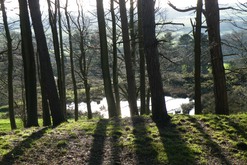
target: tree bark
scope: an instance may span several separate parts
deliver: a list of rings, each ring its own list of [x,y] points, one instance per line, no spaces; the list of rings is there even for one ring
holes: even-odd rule
[[[61,107],[65,117],[65,119],[67,115],[66,108],[66,89],[65,85],[66,87],[65,74],[65,58],[63,44],[62,23],[61,17],[60,4],[60,0],[57,0],[58,17],[59,32],[60,46],[61,63],[61,81],[60,79],[61,85],[60,97]]]
[[[168,121],[170,117],[167,113],[165,101],[161,76],[160,70],[160,66],[158,54],[157,43],[155,32],[155,24],[154,5],[154,1],[152,0],[143,0],[142,3],[142,10],[143,32],[144,46],[146,58],[148,75],[149,79],[149,84],[151,93],[152,111],[152,117],[154,121]]]
[[[206,20],[208,28],[209,44],[210,52],[211,56],[212,70],[214,81],[214,85],[215,105],[215,113],[218,114],[223,114],[228,115],[229,113],[228,100],[227,96],[226,83],[225,72],[223,62],[223,58],[221,45],[220,28],[220,20],[219,11],[218,0],[205,0],[206,18]]]
[[[77,87],[74,68],[74,64],[73,57],[74,59],[73,51],[72,38],[70,22],[69,14],[67,10],[68,2],[68,0],[66,0],[65,10],[65,14],[67,23],[67,29],[69,37],[69,49],[70,59],[71,71],[71,75],[73,86],[74,97],[75,111],[75,121],[79,120],[78,119],[78,100]]]
[[[13,61],[12,44],[12,40],[9,29],[8,25],[7,16],[5,9],[5,7],[4,0],[0,0],[2,13],[3,20],[5,32],[6,34],[7,44],[8,52],[7,50],[8,56],[8,93],[9,115],[11,127],[12,130],[17,128],[15,120],[14,109],[14,105],[13,88]]]
[[[32,40],[32,36],[31,27],[29,19],[28,9],[26,0],[19,0],[20,20],[21,31],[22,45],[22,55],[24,66],[24,70],[25,90],[26,100],[27,122],[25,125],[26,127],[37,126],[38,126],[37,102],[37,98],[36,79],[36,70],[34,52]]]
[[[197,2],[196,17],[196,26],[194,38],[194,42],[195,62],[195,99],[195,114],[200,114],[202,113],[201,100],[201,33],[202,15],[202,0],[198,0]]]
[[[56,126],[60,124],[65,121],[65,118],[60,106],[60,104],[58,94],[56,87],[53,73],[49,55],[46,39],[42,23],[41,16],[40,8],[39,4],[39,0],[28,0],[29,4],[29,7],[31,15],[33,25],[37,44],[40,62],[41,74],[44,81],[44,85],[47,97],[49,101],[50,108],[52,117],[53,125]]]
[[[146,71],[145,64],[145,56],[144,52],[143,37],[142,20],[142,0],[138,0],[138,29],[139,47],[140,65],[140,105],[141,105],[140,109],[140,113],[141,115],[148,114],[148,112],[146,108],[146,101],[145,103],[146,95],[146,86],[145,75]]]
[[[103,0],[96,0],[97,4],[97,11],[98,23],[100,40],[101,56],[101,64],[103,77],[105,94],[106,96],[108,107],[109,117],[117,117],[118,114],[117,114],[115,102],[111,85],[111,80],[109,68],[108,55],[108,51],[107,40],[105,23],[104,12],[103,4]]]
[[[115,95],[116,105],[116,109],[119,117],[120,116],[121,116],[120,99],[119,89],[118,72],[118,61],[117,52],[117,48],[116,25],[116,17],[114,7],[114,0],[111,0],[111,4],[110,8],[112,20],[112,38],[113,56],[113,83]]]
[[[131,116],[138,115],[137,103],[136,96],[136,87],[135,78],[133,70],[133,63],[131,55],[130,44],[129,34],[128,27],[128,22],[127,17],[125,0],[119,0],[120,12],[121,21],[122,33],[123,42],[124,52],[124,57],[126,69],[127,78],[127,82],[128,86],[127,87],[128,99],[130,110]]]

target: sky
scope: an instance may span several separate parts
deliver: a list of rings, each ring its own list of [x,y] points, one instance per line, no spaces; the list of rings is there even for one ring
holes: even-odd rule
[[[168,1],[169,1],[177,7],[180,8],[187,8],[192,6],[196,6],[196,4],[197,0],[156,0],[156,3],[166,11],[166,17],[167,21],[171,22],[184,23],[185,27],[181,30],[188,32],[190,29],[191,31],[191,26],[190,19],[194,20],[196,14],[192,12],[182,13],[175,11],[170,7],[167,5]],[[6,5],[7,9],[8,17],[14,17],[18,19],[18,5],[17,0],[16,1],[10,0],[6,0],[7,4]],[[81,2],[84,8],[84,12],[94,12],[96,7],[96,0],[78,0],[78,2]],[[246,2],[246,0],[219,0],[219,2],[220,6],[224,7],[228,6],[232,6],[238,2]],[[77,10],[76,1],[77,0],[69,0],[69,10],[75,11]],[[40,0],[41,8],[43,12],[47,12],[47,1],[45,0]],[[222,27],[225,31],[230,31],[232,30],[229,24],[224,23],[223,22]],[[221,13],[221,18],[228,17],[233,14],[226,11],[222,12]],[[103,0],[105,8],[109,8],[109,0]],[[65,0],[60,1],[61,5],[65,4]],[[127,5],[128,7],[128,3],[127,1]]]

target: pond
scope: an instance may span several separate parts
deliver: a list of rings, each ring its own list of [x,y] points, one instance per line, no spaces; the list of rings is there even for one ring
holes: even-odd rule
[[[182,114],[182,112],[181,105],[190,103],[192,101],[188,98],[174,98],[169,96],[165,96],[167,111],[170,114]],[[100,102],[96,103],[98,102],[92,101],[91,104],[92,112],[94,113],[98,113],[104,118],[108,118],[107,103],[106,98],[103,98]],[[120,103],[121,109],[121,113],[123,118],[126,117],[130,117],[130,113],[128,103],[128,101],[121,101]],[[85,113],[87,112],[87,107],[86,103],[82,102],[78,105],[80,112]],[[69,110],[73,110],[74,108],[74,103],[70,103],[72,104],[67,105],[67,109]],[[190,112],[189,114],[192,115],[194,115],[194,107]],[[137,103],[138,109],[140,106],[140,102],[138,99]]]

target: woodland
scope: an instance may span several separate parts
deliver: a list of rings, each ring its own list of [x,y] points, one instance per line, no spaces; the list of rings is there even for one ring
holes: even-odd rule
[[[85,9],[85,5],[82,0],[76,0],[72,2],[67,0],[46,0],[45,9],[41,7],[41,0],[18,0],[18,5],[15,16],[9,13],[14,12],[10,9],[11,1],[0,0],[1,9],[0,30],[0,164],[87,164],[91,165],[106,164],[172,164],[176,165],[193,164],[247,164],[247,105],[246,101],[247,84],[246,55],[247,49],[246,20],[247,3],[237,2],[230,6],[220,6],[217,0],[197,0],[194,5],[183,8],[179,8],[167,0],[168,7],[176,12],[193,14],[189,32],[185,32],[181,29],[186,25],[182,22],[167,21],[165,9],[153,0],[111,0],[107,3],[102,0],[96,0],[95,8],[89,11]],[[165,96],[170,96],[174,98],[190,98],[190,103],[181,105],[181,114],[170,114],[167,110]],[[93,112],[91,106],[92,100],[98,102],[104,98],[107,102],[107,111],[109,118],[105,119],[99,113]],[[121,101],[127,101],[131,117],[121,118]],[[226,22],[233,27],[232,32],[225,32],[221,30],[221,24]],[[79,109],[81,101],[87,104],[87,112],[82,113]],[[67,107],[70,103],[74,105],[73,109]],[[222,19],[222,12],[228,13]],[[195,115],[189,115],[193,108]]]

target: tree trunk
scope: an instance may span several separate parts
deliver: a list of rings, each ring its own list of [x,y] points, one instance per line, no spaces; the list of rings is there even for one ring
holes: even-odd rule
[[[37,104],[37,99],[36,78],[36,70],[34,52],[32,40],[32,34],[30,25],[29,16],[27,5],[27,1],[25,0],[19,0],[20,20],[21,31],[22,45],[22,54],[24,66],[24,74],[26,99],[27,117],[27,122],[25,125],[26,127],[37,126],[38,126]]]
[[[97,4],[97,11],[98,23],[100,39],[101,57],[101,64],[103,77],[105,94],[107,99],[109,116],[111,119],[111,117],[115,117],[119,114],[117,114],[115,102],[111,85],[111,81],[109,68],[108,55],[108,51],[107,40],[105,23],[104,12],[103,4],[103,0],[96,0]]]
[[[60,5],[60,0],[57,0],[58,17],[59,31],[60,43],[60,47],[61,63],[61,78],[60,82],[61,84],[60,99],[62,111],[64,113],[65,119],[67,115],[66,108],[66,90],[65,83],[66,85],[65,78],[65,57],[64,52],[63,45],[62,24],[61,16]]]
[[[146,107],[146,101],[145,103],[146,94],[146,90],[145,73],[145,69],[146,71],[145,64],[145,58],[143,42],[143,37],[142,20],[142,0],[138,0],[138,29],[139,47],[140,65],[140,105],[141,105],[140,109],[140,113],[141,115],[148,114]]]
[[[115,95],[116,105],[116,110],[118,114],[118,116],[121,116],[120,99],[119,89],[118,72],[118,64],[117,49],[117,45],[116,22],[116,17],[114,7],[114,0],[111,0],[111,9],[112,25],[112,38],[113,54],[113,83]]]
[[[212,70],[214,81],[214,85],[215,105],[215,110],[216,114],[223,114],[228,115],[229,113],[228,101],[227,96],[226,83],[225,72],[223,64],[223,58],[221,45],[220,28],[220,20],[219,11],[218,0],[205,0],[206,18],[206,20],[208,28],[209,44],[210,52],[211,56]]]
[[[38,56],[36,56],[37,66],[37,70],[40,84],[41,90],[41,94],[42,98],[41,103],[42,101],[42,112],[43,126],[50,126],[51,124],[51,118],[49,106],[47,97],[44,84],[45,84],[43,78],[42,80],[42,76],[40,72],[40,64],[39,66],[40,62],[38,61],[40,61]]]
[[[162,81],[161,77],[159,60],[158,53],[156,36],[155,35],[155,26],[154,5],[154,1],[152,0],[143,0],[142,2],[143,30],[144,46],[146,58],[148,75],[149,77],[149,82],[151,94],[152,110],[152,117],[154,121],[166,121],[170,118],[168,114],[167,113],[165,101],[164,96]]]
[[[0,0],[2,13],[3,20],[6,36],[7,41],[7,45],[8,51],[7,50],[8,56],[8,93],[9,115],[11,127],[12,130],[17,128],[15,120],[14,110],[14,106],[13,89],[13,62],[12,45],[12,40],[9,29],[8,25],[7,16],[5,9],[5,7],[4,0]]]
[[[53,125],[56,126],[60,124],[65,121],[65,118],[63,113],[61,109],[58,94],[56,88],[54,77],[50,60],[47,44],[45,35],[42,23],[41,16],[40,8],[39,4],[39,0],[28,0],[29,4],[29,7],[31,15],[33,25],[37,44],[39,54],[41,73],[42,77],[44,81],[45,90],[48,98],[52,117]]]
[[[72,38],[70,22],[69,14],[67,10],[68,2],[68,0],[66,0],[65,13],[67,24],[67,29],[69,37],[69,45],[70,57],[71,71],[71,75],[73,86],[74,97],[75,111],[75,121],[79,120],[78,119],[78,100],[77,87],[74,68],[74,64],[73,57],[74,59],[73,51]]]
[[[195,31],[194,40],[195,62],[195,99],[195,114],[200,114],[202,113],[201,102],[201,33],[202,15],[202,0],[198,0],[197,3],[197,8],[196,13],[197,11],[196,18],[196,27]]]
[[[130,43],[128,27],[128,22],[127,17],[125,0],[119,0],[120,12],[121,21],[122,33],[123,42],[124,52],[124,57],[126,69],[127,79],[128,88],[127,86],[128,99],[130,110],[131,116],[138,115],[137,103],[136,96],[136,87],[135,78],[133,70],[133,63],[131,55],[130,47]]]

